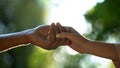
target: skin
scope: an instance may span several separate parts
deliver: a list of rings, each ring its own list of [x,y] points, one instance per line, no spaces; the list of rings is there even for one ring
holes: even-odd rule
[[[0,35],[0,51],[8,50],[16,47],[20,47],[18,46],[22,44],[26,44],[30,43],[43,48],[49,50],[55,49],[61,45],[65,45],[71,42],[65,38],[64,39],[58,38],[56,38],[56,34],[63,32],[64,32],[65,29],[60,27],[61,26],[57,26],[60,24],[55,25],[53,22],[50,27],[50,25],[46,25],[40,26],[30,29],[29,29],[22,31],[14,33],[6,34],[4,34]]]
[[[112,59],[114,63],[116,66],[116,68],[119,68],[120,66],[119,57],[117,53],[117,51],[115,47],[115,45],[119,45],[120,47],[120,44],[112,43],[105,43],[101,42],[93,41],[88,40],[81,35],[71,27],[61,26],[58,22],[55,26],[54,22],[53,24],[50,25],[52,26],[39,26],[35,28],[26,30],[19,32],[7,34],[0,35],[0,51],[1,51],[11,48],[11,47],[15,47],[21,44],[26,44],[30,43],[38,46],[48,50],[54,49],[61,45],[68,45],[75,50],[81,53],[85,53],[94,55],[110,59]]]
[[[36,45],[45,49],[49,50],[57,48],[59,43],[56,43],[59,41],[55,40],[55,36],[54,38],[55,34],[54,31],[52,27],[53,26],[38,26],[38,27],[26,30],[19,32],[7,34],[0,35],[0,51],[7,50],[5,49],[10,49],[14,47],[20,47],[18,46],[22,44],[26,44],[30,43]]]
[[[115,45],[116,45],[120,46],[120,44],[116,43],[107,43],[95,41],[92,41],[85,38],[81,35],[75,30],[71,27],[65,27],[61,26],[58,22],[59,25],[55,25],[61,29],[64,29],[65,32],[62,32],[56,35],[57,38],[61,38],[62,39],[66,38],[72,42],[67,45],[69,46],[73,49],[81,53],[90,54],[105,58],[113,60],[114,64],[115,64],[116,68],[119,68],[120,66],[119,58]],[[55,30],[55,27],[54,28]]]

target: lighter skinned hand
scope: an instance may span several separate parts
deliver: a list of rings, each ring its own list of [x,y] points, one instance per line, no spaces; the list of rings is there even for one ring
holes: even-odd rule
[[[57,39],[58,38],[62,38],[62,39],[66,38],[72,42],[69,44],[68,44],[71,48],[80,52],[85,52],[86,46],[83,46],[83,43],[84,45],[87,41],[88,43],[87,39],[86,39],[79,34],[76,30],[71,27],[68,27],[62,26],[59,24],[61,26],[60,29],[63,29],[64,27],[65,31],[66,32],[62,32],[58,34],[56,34]]]

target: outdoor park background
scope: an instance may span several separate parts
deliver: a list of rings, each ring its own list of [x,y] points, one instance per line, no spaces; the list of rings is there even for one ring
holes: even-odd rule
[[[59,22],[63,25],[74,27],[76,30],[87,38],[93,40],[101,41],[106,42],[112,43],[115,42],[120,42],[120,15],[120,1],[118,0],[0,0],[0,34],[10,33],[19,31],[31,28],[33,28],[39,25],[44,25],[49,24],[53,22]],[[91,55],[78,53],[68,47],[60,47],[55,50],[49,51],[33,45],[28,45],[30,46],[27,46],[16,48],[0,54],[0,68],[115,68],[111,60],[98,57]]]

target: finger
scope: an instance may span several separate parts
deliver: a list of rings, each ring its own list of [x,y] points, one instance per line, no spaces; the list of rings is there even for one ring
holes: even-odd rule
[[[57,24],[58,26],[61,31],[62,32],[66,32],[71,33],[70,29],[68,28],[70,27],[64,27],[60,25],[62,24],[58,23]],[[63,45],[70,45],[71,43],[72,42],[68,39],[67,38],[63,38],[62,42],[60,43]]]
[[[72,43],[70,39],[67,38],[69,37],[63,36],[65,37],[60,37],[60,34],[57,34],[56,37],[61,38],[63,38],[67,40],[63,43],[60,44],[63,45],[70,45]]]
[[[54,24],[51,25],[56,34],[60,33],[60,31],[58,27]]]
[[[60,33],[65,32],[66,32],[66,31],[63,26],[59,23],[57,23],[57,24],[58,29],[59,27]],[[68,39],[64,38],[59,42],[62,44],[65,42],[66,42],[66,40]]]
[[[61,39],[59,38],[56,38],[56,37],[56,35],[57,34],[60,33],[60,31],[57,26],[56,27],[53,23],[52,28],[54,29],[55,33],[57,33],[54,35],[54,36],[56,39],[55,39],[54,43],[52,44],[51,49],[57,48],[60,44]]]
[[[67,38],[71,40],[75,39],[74,38],[74,34],[73,33],[69,33],[63,32],[65,33],[60,33],[56,35],[56,37],[61,38]]]
[[[66,31],[64,27],[59,23],[58,23],[55,25],[59,28],[60,32],[65,32]]]
[[[52,23],[49,29],[47,40],[48,45],[52,45],[52,44],[55,40],[56,38],[53,36],[56,34],[52,26],[53,25],[55,24],[53,23]]]
[[[72,43],[68,38],[67,41],[62,45],[70,45]]]

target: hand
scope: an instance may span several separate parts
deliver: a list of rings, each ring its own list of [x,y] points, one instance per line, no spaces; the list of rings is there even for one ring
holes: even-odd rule
[[[57,39],[56,34],[58,34],[62,32],[66,32],[66,29],[64,28],[58,23],[56,25],[53,23],[52,22],[51,27],[53,29],[52,32],[54,33],[50,33],[53,35],[51,36],[50,35],[49,33],[49,37],[52,37],[51,39],[54,39],[55,42],[54,43],[52,46],[53,47],[57,47],[63,45],[67,45],[71,43],[71,41],[69,39],[65,38],[58,38]],[[50,30],[50,32],[51,32],[51,31]],[[52,42],[51,41],[51,43],[52,43]]]
[[[75,30],[71,27],[64,27],[66,26],[62,27],[64,26],[60,27],[60,29],[64,29],[63,28],[67,31],[63,32],[62,32],[56,35],[57,38],[63,38],[61,39],[66,38],[72,42],[69,44],[68,45],[72,48],[80,52],[85,52],[86,47],[84,46],[83,46],[87,41],[88,40],[83,37]],[[59,23],[59,25],[60,25],[60,24]]]
[[[49,50],[57,48],[57,46],[54,47],[53,44],[58,44],[56,43],[55,43],[55,39],[53,35],[55,35],[53,29],[52,30],[51,26],[38,26],[38,27],[31,29],[28,31],[26,33],[27,41],[28,39],[30,44],[31,43],[38,46],[43,48]],[[51,37],[48,37],[48,33],[50,36]],[[50,31],[49,32],[49,30],[50,30]]]

